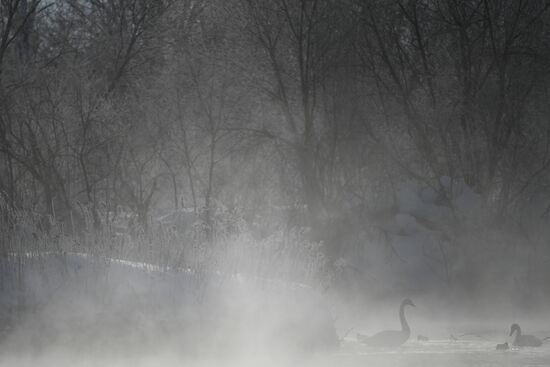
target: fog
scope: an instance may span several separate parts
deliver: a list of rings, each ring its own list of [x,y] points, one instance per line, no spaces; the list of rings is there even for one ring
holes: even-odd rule
[[[307,284],[243,273],[215,272],[204,274],[188,269],[174,270],[142,263],[67,252],[59,254],[27,254],[22,270],[12,259],[3,262],[3,291],[2,296],[3,322],[0,365],[140,366],[171,365],[212,366],[221,364],[239,366],[295,366],[371,365],[376,366],[421,366],[431,363],[450,366],[529,365],[547,365],[550,355],[549,346],[501,351],[494,350],[497,343],[513,342],[509,335],[511,322],[521,322],[522,329],[542,338],[550,336],[547,320],[547,309],[542,303],[525,308],[502,294],[487,291],[475,297],[435,291],[411,292],[416,306],[407,309],[406,316],[411,329],[410,339],[400,347],[372,347],[358,342],[357,333],[369,335],[384,329],[399,330],[398,307],[401,301],[399,292],[384,296],[356,293],[339,289],[320,289]],[[18,287],[19,280],[11,275],[23,276],[24,294]],[[295,259],[297,267],[310,266],[305,259]],[[224,268],[223,260],[216,260],[217,267]]]
[[[548,94],[550,83],[550,6],[543,1],[493,0],[4,0],[0,2],[0,366],[327,366],[550,366],[550,116]]]

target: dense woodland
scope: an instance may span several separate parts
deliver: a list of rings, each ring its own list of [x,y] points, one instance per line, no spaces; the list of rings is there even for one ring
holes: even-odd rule
[[[408,182],[431,191],[438,206],[456,212],[454,187],[469,187],[480,203],[467,217],[456,215],[437,222],[414,215],[415,226],[431,233],[424,256],[434,266],[433,277],[450,289],[474,290],[480,278],[499,279],[512,262],[516,272],[507,272],[510,282],[526,296],[548,289],[550,184],[550,3],[538,0],[0,0],[0,196],[2,211],[2,252],[53,250],[88,252],[105,245],[119,258],[120,235],[130,242],[145,241],[148,249],[170,258],[186,239],[207,250],[230,236],[248,236],[253,251],[255,243],[293,241],[293,251],[310,254],[318,249],[331,284],[364,284],[372,259],[403,263],[392,241],[402,233],[394,225],[400,214],[399,189]]]

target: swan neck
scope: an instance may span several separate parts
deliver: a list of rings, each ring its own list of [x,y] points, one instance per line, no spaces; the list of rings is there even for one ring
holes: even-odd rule
[[[399,315],[402,328],[403,331],[409,331],[410,333],[410,328],[406,320],[404,310],[406,305],[402,304],[401,303]]]

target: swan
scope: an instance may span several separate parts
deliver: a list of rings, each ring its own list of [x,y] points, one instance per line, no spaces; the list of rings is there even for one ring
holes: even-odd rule
[[[512,336],[515,332],[515,337],[512,344],[515,346],[522,347],[528,346],[531,347],[539,347],[542,345],[542,341],[538,338],[532,335],[522,335],[520,326],[517,324],[512,324],[510,334],[508,335]]]
[[[415,307],[415,304],[407,297],[401,304],[399,313],[402,330],[386,330],[378,333],[370,337],[358,334],[357,338],[359,342],[378,347],[394,347],[399,346],[406,342],[410,336],[410,328],[405,318],[404,310],[406,305]]]
[[[507,342],[506,342],[502,344],[497,344],[496,346],[496,350],[508,350],[509,348],[509,346]]]

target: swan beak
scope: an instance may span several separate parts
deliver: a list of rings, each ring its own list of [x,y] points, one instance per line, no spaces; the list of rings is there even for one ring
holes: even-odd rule
[[[410,305],[414,307],[416,307],[416,304],[415,306],[414,301],[413,303],[412,300]]]

